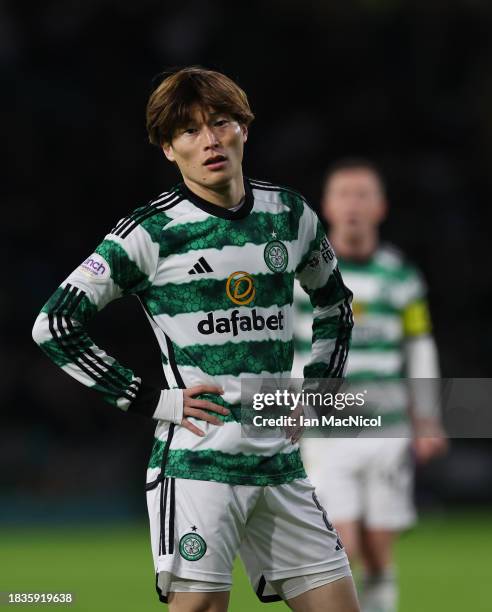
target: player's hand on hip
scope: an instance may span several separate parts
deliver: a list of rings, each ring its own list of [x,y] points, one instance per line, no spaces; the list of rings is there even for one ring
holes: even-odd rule
[[[190,422],[187,416],[206,421],[214,425],[220,426],[224,424],[213,412],[223,415],[227,415],[231,412],[225,407],[208,400],[194,398],[195,395],[208,394],[222,395],[224,391],[220,386],[202,384],[183,390],[183,417],[181,425],[193,433],[201,437],[205,436],[205,432],[200,429]]]

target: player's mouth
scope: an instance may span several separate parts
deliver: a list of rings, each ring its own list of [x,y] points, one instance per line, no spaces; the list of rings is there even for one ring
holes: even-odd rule
[[[203,165],[212,170],[219,170],[225,167],[227,162],[227,158],[223,155],[218,154],[210,157],[206,160]]]

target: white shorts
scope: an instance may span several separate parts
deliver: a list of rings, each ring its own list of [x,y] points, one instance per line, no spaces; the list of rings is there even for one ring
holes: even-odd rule
[[[338,572],[332,570],[318,573],[272,581],[271,583],[278,596],[284,600],[290,600],[305,592],[345,577],[351,575],[347,566],[343,566]],[[222,592],[230,590],[231,585],[226,583],[207,582],[188,579],[183,579],[172,576],[169,583],[168,592]]]
[[[239,552],[254,589],[261,601],[278,601],[283,597],[282,584],[271,582],[295,577],[326,573],[323,584],[351,574],[348,559],[338,536],[316,496],[312,484],[306,479],[299,479],[286,484],[271,486],[232,485],[208,481],[166,478],[163,482],[155,483],[147,492],[152,547],[156,576],[156,585],[161,601],[167,602],[167,594],[177,579],[187,579],[203,583],[215,583],[219,587],[202,590],[224,590],[224,585],[230,588],[234,560]],[[155,470],[149,470],[148,482],[152,482],[156,475]]]
[[[318,494],[321,502],[329,508],[332,522],[361,521],[369,528],[395,530],[399,531],[409,527],[415,523],[416,515],[413,499],[414,463],[411,452],[411,444],[409,438],[306,438],[301,440],[301,451],[306,471]]]

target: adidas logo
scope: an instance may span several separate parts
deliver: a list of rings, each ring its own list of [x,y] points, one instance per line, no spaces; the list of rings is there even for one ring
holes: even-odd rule
[[[198,261],[193,267],[193,268],[189,270],[188,274],[194,274],[198,273],[199,274],[213,271],[211,267],[205,259],[204,257],[200,257]]]

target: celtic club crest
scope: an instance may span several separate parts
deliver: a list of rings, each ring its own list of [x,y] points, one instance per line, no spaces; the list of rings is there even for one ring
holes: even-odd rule
[[[264,252],[264,258],[267,265],[272,272],[282,272],[286,269],[288,262],[288,252],[286,247],[281,241],[273,240],[266,244]]]
[[[189,561],[196,561],[202,558],[206,552],[207,546],[205,540],[199,535],[195,533],[187,533],[180,539],[179,546],[179,550],[182,557]]]

